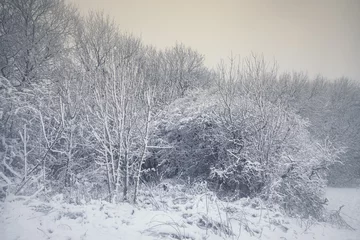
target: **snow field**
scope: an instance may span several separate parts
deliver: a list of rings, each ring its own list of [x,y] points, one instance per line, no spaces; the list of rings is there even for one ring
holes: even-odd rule
[[[360,189],[339,189],[329,188],[327,192],[329,201],[328,210],[338,210],[339,206],[344,205],[340,213],[344,220],[357,230],[351,230],[327,223],[320,223],[310,219],[306,220],[286,217],[276,207],[272,208],[267,207],[258,199],[243,199],[230,203],[221,201],[210,192],[197,193],[169,187],[168,192],[158,188],[142,190],[137,207],[127,203],[112,204],[102,201],[92,201],[76,205],[64,203],[61,195],[57,195],[48,202],[22,197],[9,196],[5,203],[1,204],[0,231],[0,239],[7,240],[31,240],[54,239],[75,240],[122,239],[126,240],[141,239],[147,240],[164,239],[207,239],[211,240],[226,239],[289,239],[350,240],[360,240],[359,222],[360,210]]]

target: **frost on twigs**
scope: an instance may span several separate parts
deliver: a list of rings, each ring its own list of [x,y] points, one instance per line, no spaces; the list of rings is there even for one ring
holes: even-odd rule
[[[338,210],[334,210],[330,212],[329,213],[327,217],[327,221],[334,225],[338,227],[352,230],[356,230],[356,229],[349,225],[344,219],[341,215],[341,211],[343,207],[346,207],[343,205],[341,206],[340,206]]]

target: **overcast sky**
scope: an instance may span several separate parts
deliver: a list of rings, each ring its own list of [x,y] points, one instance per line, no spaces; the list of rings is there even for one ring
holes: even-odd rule
[[[144,43],[154,45],[160,48],[172,46],[178,41],[190,46],[206,56],[206,65],[213,67],[223,58],[227,58],[232,53],[245,57],[252,52],[264,54],[265,58],[269,60],[276,59],[281,70],[300,70],[307,71],[311,77],[319,73],[325,76],[332,78],[347,76],[360,82],[360,0],[298,0],[155,0],[66,0],[75,3],[84,14],[91,10],[101,10],[113,17],[121,29],[142,36]]]

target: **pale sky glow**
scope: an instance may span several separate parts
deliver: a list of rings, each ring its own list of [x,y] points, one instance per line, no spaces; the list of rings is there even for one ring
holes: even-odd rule
[[[120,29],[142,36],[143,42],[161,48],[172,46],[178,41],[197,50],[206,56],[206,65],[213,67],[223,58],[227,58],[231,53],[246,56],[252,52],[264,54],[265,58],[269,60],[276,59],[281,70],[305,70],[312,76],[318,73],[331,78],[347,76],[360,82],[360,0],[306,0],[302,1],[288,0],[157,0],[66,0],[75,4],[85,13],[90,10],[102,10],[114,18]]]

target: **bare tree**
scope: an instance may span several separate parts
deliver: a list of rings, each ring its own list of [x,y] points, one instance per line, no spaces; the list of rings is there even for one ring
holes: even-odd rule
[[[55,64],[55,59],[59,59],[65,52],[68,46],[68,38],[74,29],[74,24],[76,20],[76,10],[68,5],[62,0],[28,0],[1,0],[0,21],[0,69],[3,76],[11,80],[14,86],[20,86],[29,84],[34,81],[38,81],[44,79],[49,79],[51,72],[54,68]]]
[[[183,44],[177,44],[172,48],[168,49],[161,55],[164,78],[166,79],[165,84],[167,84],[171,95],[172,99],[183,96],[187,90],[192,88],[197,87],[204,73],[204,67],[203,65],[204,57],[200,54],[190,48],[185,47]]]
[[[138,190],[142,171],[143,164],[145,163],[149,139],[149,129],[151,120],[152,108],[152,97],[153,97],[151,89],[150,90],[150,86],[146,93],[146,107],[145,114],[146,112],[146,117],[143,136],[142,135],[143,140],[142,149],[141,148],[140,158],[138,164],[138,168],[136,171],[135,176],[134,193],[133,198],[133,202],[136,203]]]
[[[122,195],[124,200],[128,200],[128,196],[130,180],[133,175],[131,167],[135,158],[135,154],[132,149],[134,142],[137,138],[135,132],[139,122],[143,119],[139,114],[142,107],[140,100],[145,88],[145,78],[144,67],[145,61],[143,48],[139,39],[127,34],[120,34],[109,19],[104,17],[101,13],[93,13],[85,23],[83,32],[79,35],[79,54],[90,85],[89,92],[91,95],[88,102],[88,109],[90,114],[88,118],[89,125],[96,140],[100,145],[103,150],[99,153],[102,159],[102,163],[105,170],[108,184],[109,198],[112,202],[117,200],[120,188],[122,186]],[[89,25],[89,29],[85,27]]]

